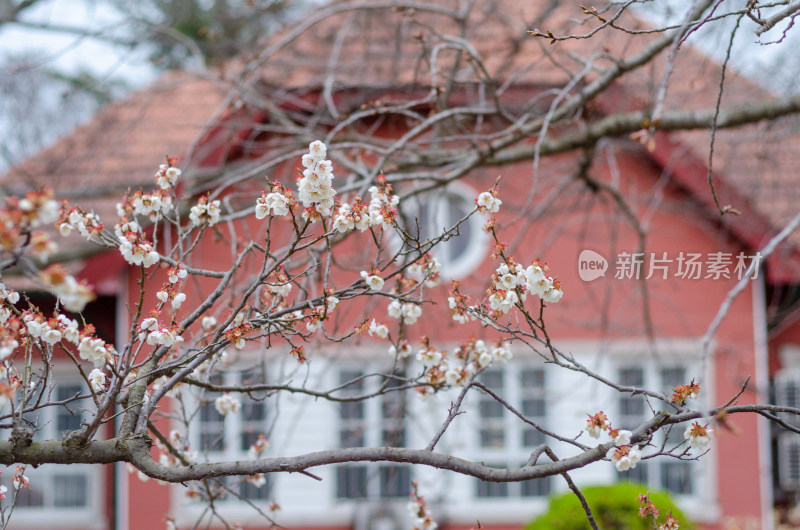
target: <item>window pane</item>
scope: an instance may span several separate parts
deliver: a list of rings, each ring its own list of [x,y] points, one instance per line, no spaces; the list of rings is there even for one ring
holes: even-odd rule
[[[411,483],[410,472],[410,466],[404,465],[385,465],[379,467],[379,471],[380,489],[379,493],[381,498],[395,498],[399,497],[404,498],[409,496],[411,491],[410,488]]]
[[[635,368],[626,368],[620,370],[620,384],[625,386],[642,387],[644,383],[644,373],[642,368],[637,367]]]
[[[340,403],[340,417],[343,419],[360,419],[364,417],[364,403],[360,401],[358,402],[344,402]]]
[[[523,433],[523,445],[526,447],[535,447],[544,443],[545,443],[545,435],[541,432],[535,429],[531,428],[526,428]]]
[[[504,408],[502,404],[492,398],[482,399],[479,405],[479,413],[482,418],[501,418],[503,415]]]
[[[44,495],[41,489],[32,484],[30,489],[20,489],[16,499],[16,507],[26,507],[30,508],[35,507],[40,507],[44,505]],[[13,489],[9,487],[9,492],[13,492]]]
[[[336,498],[365,498],[367,490],[367,467],[364,465],[346,465],[337,467],[337,477]]]
[[[480,498],[508,497],[508,483],[504,482],[488,482],[479,480],[477,483],[476,495]]]
[[[685,494],[691,494],[693,491],[691,476],[691,464],[688,462],[674,461],[672,462],[662,462],[660,470],[661,472],[661,487],[666,490],[672,493]]]
[[[526,497],[533,496],[548,496],[551,492],[551,477],[544,477],[544,478],[525,481],[521,483],[521,495]]]
[[[343,427],[340,431],[340,447],[363,447],[365,444],[363,426],[357,425],[354,427]]]
[[[524,369],[521,376],[523,389],[526,390],[534,388],[539,389],[544,388],[544,370],[540,368],[535,369]]]
[[[87,477],[83,475],[55,475],[54,480],[53,503],[56,507],[85,507],[88,503],[88,484]]]
[[[482,447],[493,448],[502,448],[504,445],[504,430],[501,428],[487,429],[485,428],[480,430],[480,443]]]
[[[200,443],[200,450],[207,450],[221,451],[225,449],[225,440],[224,417],[217,412],[214,403],[214,397],[206,394],[206,399],[212,401],[201,406],[199,415]]]
[[[70,402],[69,405],[57,407],[57,412],[56,425],[60,436],[66,432],[80,429],[81,425],[81,409],[83,405],[83,400]],[[63,401],[72,398],[80,393],[81,389],[80,385],[59,385],[56,390],[56,396],[58,401]]]
[[[662,385],[665,392],[669,392],[671,393],[675,386],[688,383],[689,382],[686,378],[686,370],[682,367],[671,367],[662,369],[661,373],[662,381]]]
[[[530,398],[523,400],[522,409],[523,415],[530,417],[531,419],[535,419],[535,417],[543,417],[546,415],[545,400],[542,398]]]
[[[503,383],[503,372],[498,370],[488,370],[483,372],[480,376],[480,380],[488,387],[496,391],[502,391]]]

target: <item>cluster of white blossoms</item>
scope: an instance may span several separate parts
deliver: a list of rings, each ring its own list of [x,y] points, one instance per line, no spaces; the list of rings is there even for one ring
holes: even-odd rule
[[[124,259],[130,264],[136,266],[141,266],[148,268],[156,264],[160,261],[160,255],[154,249],[151,243],[144,240],[135,234],[131,233],[119,244],[119,249]]]
[[[23,315],[23,321],[25,323],[29,336],[40,339],[47,344],[52,346],[61,341],[63,336],[61,329],[62,325],[61,321],[56,318],[45,319],[42,315],[40,315],[27,311]]]
[[[438,284],[440,280],[440,276],[441,264],[435,256],[430,253],[426,253],[422,258],[409,265],[408,270],[410,276],[414,279],[420,282],[424,281],[426,287],[432,287]]]
[[[560,301],[563,296],[563,290],[560,281],[544,274],[550,269],[546,265],[542,265],[536,260],[524,270],[525,286],[528,291],[537,295],[545,302],[550,303],[556,303]]]
[[[104,372],[99,369],[95,368],[90,373],[88,377],[90,384],[92,389],[97,393],[103,392],[105,390],[106,380],[106,376]]]
[[[257,219],[264,219],[269,215],[284,216],[289,214],[295,201],[291,190],[284,190],[280,184],[275,184],[270,193],[262,193],[261,197],[257,199],[255,210],[255,215]]]
[[[24,213],[31,227],[35,227],[55,222],[58,218],[60,208],[58,202],[54,200],[52,190],[44,190],[40,192],[33,191],[28,192],[24,198],[19,200],[18,205],[19,210]]]
[[[684,437],[689,443],[692,449],[696,449],[702,451],[704,451],[708,449],[710,442],[710,438],[713,430],[696,422],[694,422],[685,429]]]
[[[179,292],[175,289],[162,289],[156,293],[156,297],[161,303],[165,303],[169,302],[173,310],[177,310],[186,299],[186,294]]]
[[[161,164],[155,175],[155,183],[161,190],[167,190],[171,187],[174,187],[177,183],[182,173],[180,169],[172,165],[176,161],[173,159],[169,159],[168,164]]]
[[[372,290],[379,291],[383,288],[384,284],[383,278],[379,275],[377,270],[373,269],[370,274],[366,271],[361,271],[360,275],[364,280],[367,286]]]
[[[413,490],[411,496],[411,500],[407,506],[411,520],[412,530],[436,530],[439,526],[434,520],[424,498],[418,494],[418,485],[415,480],[412,484]]]
[[[80,332],[78,322],[62,314],[54,318],[47,319],[40,314],[25,310],[22,315],[22,321],[29,336],[33,338],[37,338],[50,345],[54,345],[64,340],[77,346],[80,358],[92,362],[96,368],[101,368],[114,359],[116,352],[113,346],[105,343],[102,339],[95,337],[95,329],[93,325],[87,325]],[[4,359],[12,350],[0,352],[0,360]]]
[[[103,229],[103,225],[99,217],[93,212],[86,212],[77,207],[73,207],[68,210],[62,209],[57,226],[60,234],[65,237],[70,235],[74,229],[83,237],[89,239],[99,234]]]
[[[512,353],[507,343],[497,342],[490,349],[483,340],[473,338],[455,349],[451,355],[432,346],[427,338],[423,338],[422,348],[417,352],[416,358],[425,368],[422,380],[430,386],[416,388],[424,397],[434,392],[436,387],[446,386],[457,387],[466,385],[473,375],[495,362],[504,362],[512,358]]]
[[[410,302],[402,302],[399,300],[395,299],[388,305],[387,310],[389,316],[396,319],[402,319],[402,322],[407,325],[411,325],[415,323],[422,314],[422,309],[421,305]]]
[[[116,355],[113,345],[107,344],[102,339],[86,334],[86,330],[87,326],[82,334],[83,335],[78,345],[79,357],[90,362],[97,368],[101,368],[112,361]]]
[[[143,319],[139,326],[140,330],[139,339],[145,341],[148,345],[171,347],[176,344],[181,344],[184,340],[180,333],[180,328],[174,325],[169,327],[160,325],[156,313],[153,316]]]
[[[298,180],[298,198],[306,209],[302,217],[315,221],[321,216],[327,216],[331,214],[334,203],[335,191],[332,186],[333,174],[331,161],[325,159],[327,149],[324,143],[318,140],[309,144],[309,153],[302,156],[302,164],[305,168],[302,173],[303,177]]]
[[[217,411],[220,415],[225,416],[229,414],[238,412],[241,406],[240,401],[229,393],[225,393],[218,397],[217,397],[214,404]]]
[[[116,210],[117,214],[120,218],[125,217],[131,218],[142,217],[146,217],[152,222],[156,222],[168,214],[173,210],[174,206],[173,199],[168,189],[161,189],[151,191],[146,193],[138,190],[125,197],[123,201],[116,204]]]
[[[362,232],[372,227],[388,228],[395,224],[397,216],[397,206],[399,202],[399,197],[391,193],[391,185],[386,183],[385,176],[381,175],[377,178],[379,186],[371,186],[369,190],[371,197],[369,203],[363,202],[360,197],[356,197],[352,205],[343,202],[334,217],[333,228],[342,233],[357,229]]]
[[[385,339],[389,336],[389,327],[382,323],[379,323],[373,318],[369,325],[368,332],[370,336],[376,335],[380,338]]]
[[[475,199],[475,203],[480,213],[487,214],[495,213],[499,211],[502,201],[497,197],[498,193],[496,188],[489,192],[483,192]]]
[[[193,226],[198,227],[206,224],[209,226],[213,226],[218,223],[221,215],[220,200],[209,201],[207,196],[203,196],[198,199],[197,205],[191,207],[189,217]]]
[[[638,463],[641,459],[642,454],[638,447],[633,445],[623,445],[618,447],[613,447],[609,449],[606,455],[614,464],[617,470],[620,472],[635,468]]]
[[[487,290],[488,298],[488,307],[495,315],[506,314],[519,303],[525,302],[529,293],[537,294],[543,301],[549,303],[558,303],[563,296],[563,291],[560,281],[546,275],[549,269],[546,265],[542,265],[538,260],[534,260],[528,267],[524,268],[509,257],[506,262],[501,263],[492,275],[492,282]],[[456,321],[463,324],[472,320],[479,319],[483,321],[487,320],[486,309],[478,304],[469,304],[468,297],[459,293],[459,283],[454,281],[448,301],[451,317]]]
[[[635,468],[642,456],[641,451],[637,446],[631,444],[632,431],[612,428],[610,422],[604,413],[601,411],[593,415],[589,415],[585,425],[585,431],[593,438],[598,439],[603,431],[607,431],[609,435],[614,442],[614,446],[607,451],[606,457],[613,462],[616,468],[620,472]]]
[[[39,272],[39,277],[40,281],[49,288],[54,295],[58,298],[63,307],[72,312],[81,312],[89,302],[95,299],[94,293],[84,281],[78,281],[61,265],[55,264]]]

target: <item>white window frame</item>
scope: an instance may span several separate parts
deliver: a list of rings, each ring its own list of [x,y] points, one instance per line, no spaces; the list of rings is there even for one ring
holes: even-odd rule
[[[96,529],[105,528],[106,522],[103,516],[103,508],[105,504],[105,467],[91,464],[74,464],[70,465],[46,464],[35,469],[31,466],[26,466],[25,475],[29,480],[33,489],[43,490],[44,498],[44,506],[15,506],[11,519],[13,528],[77,528]],[[58,507],[53,505],[52,493],[55,488],[55,481],[58,476],[82,476],[86,484],[86,505],[79,507]],[[58,413],[67,413],[65,407],[49,406],[36,410],[37,422],[37,429],[34,440],[57,440],[61,438],[58,428]],[[89,390],[85,383],[56,369],[53,378],[56,383],[48,390],[50,398],[44,401],[58,400],[58,386],[77,386],[82,394],[88,394]],[[90,397],[78,403],[72,403],[67,407],[75,413],[80,412],[81,420],[88,420],[94,407]],[[13,490],[10,483],[16,467],[9,467],[3,471],[2,482],[9,488],[3,506],[8,506],[13,496]]]
[[[629,475],[638,476],[640,467],[646,469],[647,477],[645,484],[649,487],[666,491],[674,498],[689,502],[701,495],[708,486],[706,478],[710,472],[707,463],[714,455],[707,455],[700,460],[679,460],[665,455],[641,461],[635,470],[624,473],[614,472],[614,481],[625,481]],[[678,384],[688,384],[692,378],[692,374],[697,374],[696,363],[678,357],[669,363],[658,363],[648,357],[645,362],[629,359],[615,364],[614,380],[626,386],[638,386],[642,388],[659,390],[670,396],[675,385],[666,385],[663,376],[665,370],[682,369],[686,380]],[[690,483],[690,491],[685,493],[667,489],[662,482],[663,466],[670,463],[685,466],[688,471]],[[616,393],[616,408],[610,418],[613,427],[630,428],[638,425],[621,425],[622,412],[621,408],[623,400],[632,398],[627,394]],[[643,380],[641,385],[626,385],[621,379],[621,371],[628,369],[642,369]],[[683,435],[686,425],[682,424],[673,426],[670,435],[673,442],[668,442],[664,449],[669,449],[675,446],[678,440],[683,441]],[[645,400],[643,412],[638,424],[653,416],[643,395],[633,397],[633,399]],[[667,429],[661,429],[654,437],[651,443],[659,447],[667,433]],[[650,399],[650,404],[658,409],[663,408],[664,404]],[[644,456],[652,453],[653,448],[645,448],[643,452]],[[708,394],[709,388],[702,388],[701,396]]]
[[[487,248],[489,244],[489,236],[483,229],[486,219],[484,215],[474,214],[463,223],[469,226],[470,236],[465,249],[456,260],[452,261],[447,257],[446,251],[453,240],[443,242],[433,248],[432,252],[441,264],[441,276],[448,280],[453,279],[458,280],[466,277],[481,265],[487,254]],[[425,197],[428,215],[426,219],[418,219],[421,231],[433,227],[431,235],[440,235],[442,231],[452,227],[452,222],[449,218],[450,208],[449,199],[464,201],[467,212],[474,208],[474,202],[478,194],[472,187],[463,182],[455,181],[448,184],[434,195]],[[408,221],[413,223],[418,214],[412,198],[407,201],[405,213],[409,217]],[[399,248],[399,241],[395,241],[393,245]],[[463,234],[452,238],[467,236]],[[437,201],[434,206],[430,201]]]
[[[371,462],[357,462],[336,465],[332,474],[330,498],[336,503],[359,502],[376,503],[381,504],[407,500],[414,474],[411,464]],[[346,420],[342,418],[342,403],[337,403],[335,409],[334,433],[331,438],[334,447],[342,447],[342,434],[348,422],[363,424],[363,447],[384,447],[383,430],[387,423],[384,417],[382,407],[384,402],[382,397],[364,400],[359,402],[363,408],[363,419]],[[339,474],[343,468],[364,469],[366,475],[365,496],[351,497],[339,495]],[[408,470],[408,490],[397,495],[384,496],[382,492],[381,477],[382,470],[388,468],[400,468]],[[388,368],[383,365],[341,363],[334,372],[336,377],[336,386],[341,385],[346,374],[363,374],[382,373]],[[337,395],[343,395],[374,392],[380,387],[379,377],[368,377],[361,381],[361,389],[337,392]],[[402,447],[408,446],[409,434],[407,418],[410,402],[414,397],[408,390],[393,392],[386,396],[397,396],[399,392],[405,392],[406,409],[402,417],[404,433]]]
[[[201,445],[201,417],[202,411],[198,410],[196,419],[190,422],[189,437],[191,450],[196,450],[200,461],[224,461],[249,460],[248,449],[241,446],[244,422],[243,415],[248,397],[237,393],[233,396],[240,400],[241,406],[238,412],[229,414],[223,418],[223,431],[224,449],[206,450]],[[251,503],[262,508],[268,507],[273,501],[275,488],[273,476],[265,475],[267,483],[260,487],[264,498],[248,498],[244,500],[229,492],[224,499],[215,500],[218,509],[235,514]],[[241,385],[243,376],[251,366],[238,366],[234,365],[214,374],[222,378],[220,384],[228,386]],[[267,435],[271,430],[274,413],[267,397],[259,396],[265,399],[258,401],[264,408],[263,429],[259,432]],[[183,396],[191,404],[194,397],[201,398],[211,409],[218,394],[205,391],[196,391],[193,396]],[[179,510],[186,511],[190,517],[201,512],[203,508],[196,502],[179,501]],[[234,482],[233,490],[239,494],[238,488],[245,477],[233,477],[228,479]],[[173,493],[177,499],[185,498],[185,488],[181,486],[180,489],[173,488]],[[262,453],[262,458],[269,455]]]
[[[526,430],[534,428],[527,424],[482,390],[474,389],[475,395],[470,396],[470,408],[475,411],[479,427],[472,429],[473,435],[470,456],[474,460],[504,467],[516,467],[524,464],[529,460],[532,450],[537,446],[527,446],[523,443]],[[491,366],[487,371],[503,374],[503,389],[496,392],[513,407],[525,415],[524,400],[529,397],[544,400],[544,414],[540,416],[528,416],[544,429],[548,429],[548,383],[547,370],[542,362],[523,360],[514,360],[507,363],[498,363]],[[479,490],[482,483],[476,479],[471,490],[472,499],[478,503],[529,503],[538,500],[544,502],[555,490],[554,476],[537,479],[543,481],[543,492],[535,495],[524,494],[522,482],[499,483],[497,488],[506,490],[505,495],[480,495]],[[502,408],[502,417],[497,424],[502,426],[504,440],[502,446],[495,448],[482,446],[481,431],[486,419],[482,416],[481,403],[495,403]],[[543,385],[537,389],[525,388],[522,379],[526,370],[542,370]],[[546,455],[541,454],[538,463],[545,463],[550,461]],[[549,443],[547,437],[543,436],[543,443]],[[481,381],[480,374],[477,380]]]

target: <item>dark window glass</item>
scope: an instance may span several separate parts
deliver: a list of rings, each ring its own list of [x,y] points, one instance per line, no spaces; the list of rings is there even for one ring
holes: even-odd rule
[[[661,462],[661,487],[669,492],[679,494],[691,494],[693,491],[691,476],[691,465],[689,462],[675,461]]]
[[[404,465],[383,465],[378,468],[380,484],[379,493],[381,498],[405,498],[410,495],[411,489],[410,466]]]
[[[57,507],[85,507],[88,503],[88,484],[87,477],[82,475],[55,475],[53,485],[53,504]]]
[[[350,499],[365,498],[367,495],[367,467],[364,465],[345,465],[337,467],[336,497],[342,499]]]
[[[495,498],[508,497],[508,483],[504,482],[488,482],[479,480],[477,483],[476,495],[480,498]]]
[[[526,497],[535,496],[548,496],[551,492],[551,477],[544,477],[544,478],[525,481],[521,483],[521,495]]]

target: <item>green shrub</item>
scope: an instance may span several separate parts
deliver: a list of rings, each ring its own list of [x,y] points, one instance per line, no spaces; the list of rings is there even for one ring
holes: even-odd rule
[[[581,489],[601,530],[653,530],[652,518],[640,518],[638,495],[649,492],[647,486],[635,483],[622,482],[615,485],[587,487]],[[550,500],[548,511],[527,525],[525,530],[578,530],[591,529],[579,500],[572,492],[568,492]],[[650,490],[650,501],[654,503],[659,510],[658,522],[662,524],[670,512],[679,521],[681,530],[696,530],[694,526],[673,503],[666,492]]]

